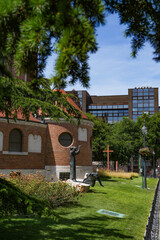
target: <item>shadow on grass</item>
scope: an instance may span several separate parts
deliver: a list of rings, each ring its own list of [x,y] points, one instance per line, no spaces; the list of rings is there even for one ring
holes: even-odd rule
[[[90,189],[89,192],[90,193],[98,194],[107,195],[107,192],[99,191],[96,189],[96,191],[93,187],[93,189]],[[103,189],[102,188],[102,190],[103,190]]]
[[[113,182],[117,182],[118,180],[112,178],[112,177],[107,176],[105,177],[100,177],[101,181],[108,181]]]
[[[19,239],[36,240],[46,239],[62,240],[66,239],[73,240],[81,239],[85,240],[98,239],[109,239],[107,240],[114,239],[135,239],[130,236],[125,234],[120,230],[113,227],[113,228],[108,227],[112,221],[122,221],[122,219],[114,219],[106,217],[99,215],[101,216],[93,215],[95,216],[83,217],[77,217],[70,219],[64,217],[59,217],[58,223],[50,218],[35,218],[37,217],[29,218],[20,218],[4,219],[0,220],[0,231],[1,235],[0,240],[15,240]]]

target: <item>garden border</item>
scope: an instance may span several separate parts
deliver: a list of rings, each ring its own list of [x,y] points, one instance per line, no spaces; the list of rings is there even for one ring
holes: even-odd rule
[[[157,240],[158,238],[159,222],[159,205],[160,189],[160,177],[155,191],[155,193],[154,198],[152,204],[151,210],[149,215],[148,222],[146,226],[146,230],[144,236],[144,240]]]

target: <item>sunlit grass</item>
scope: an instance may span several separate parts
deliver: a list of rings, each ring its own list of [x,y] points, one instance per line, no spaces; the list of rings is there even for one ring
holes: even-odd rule
[[[88,240],[96,240],[100,239],[113,240],[127,239],[138,240],[142,240],[143,238],[146,226],[154,195],[157,179],[147,179],[148,189],[137,187],[142,185],[142,179],[139,177],[132,180],[106,177],[102,182],[105,187],[101,187],[97,182],[94,188],[93,187],[89,193],[82,194],[78,204],[57,208],[54,212],[54,214],[59,217],[57,222],[51,218],[43,218],[32,217],[34,218],[15,217],[10,220],[6,218],[0,219],[0,224],[1,240],[27,239],[34,240],[44,239],[47,240],[75,240],[79,239]],[[121,219],[97,213],[99,209],[104,209],[120,213],[125,214],[125,217]]]

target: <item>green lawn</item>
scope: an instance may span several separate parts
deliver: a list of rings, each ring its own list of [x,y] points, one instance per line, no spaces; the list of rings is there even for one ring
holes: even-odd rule
[[[39,219],[35,217],[31,218],[23,218],[17,217],[9,219],[5,218],[0,220],[0,240],[19,239],[37,240],[41,239],[68,240],[87,240],[106,239],[110,240],[127,239],[142,240],[144,233],[152,202],[157,181],[157,179],[147,179],[149,189],[143,189],[135,186],[137,185],[141,185],[141,178],[130,180],[117,179],[113,178],[106,181],[102,181],[104,185],[104,189],[97,182],[95,187],[87,194],[82,194],[77,205],[71,205],[67,207],[63,207],[55,209],[55,213],[58,217],[56,222],[53,218],[45,218],[43,217]],[[97,213],[99,209],[104,209],[121,213],[126,214],[125,218],[117,218]]]

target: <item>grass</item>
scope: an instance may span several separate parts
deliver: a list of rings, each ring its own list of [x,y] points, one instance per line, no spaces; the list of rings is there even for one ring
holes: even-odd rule
[[[87,194],[83,194],[77,205],[71,205],[67,207],[63,207],[55,209],[55,213],[58,217],[58,222],[51,218],[43,218],[31,217],[33,218],[15,217],[10,219],[4,218],[0,219],[0,226],[1,240],[20,239],[41,240],[39,239],[52,240],[50,239],[59,240],[78,240],[76,239],[91,240],[103,239],[114,240],[125,239],[140,240],[143,238],[148,217],[155,190],[157,179],[147,179],[149,189],[143,189],[136,186],[137,185],[141,185],[142,178],[136,178],[131,180],[112,178],[107,178],[103,182],[104,188],[97,183],[95,187]],[[122,219],[96,213],[99,209],[104,209],[121,213],[126,214],[125,218]]]

